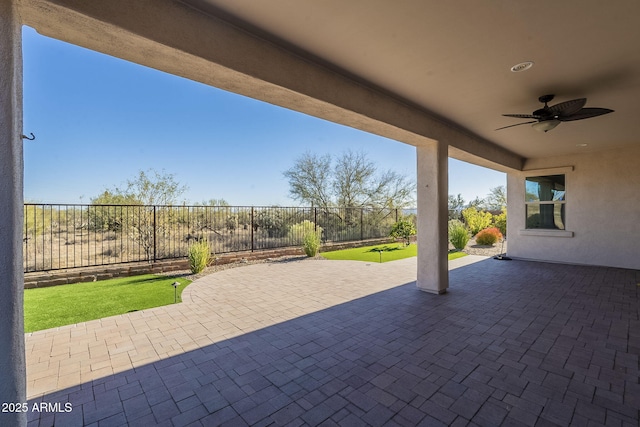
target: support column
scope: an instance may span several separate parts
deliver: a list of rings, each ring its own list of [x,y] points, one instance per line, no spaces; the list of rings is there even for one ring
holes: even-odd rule
[[[23,164],[22,129],[22,54],[21,23],[18,2],[14,0],[0,0],[0,82],[0,170],[2,178],[0,182],[0,402],[26,403],[26,381],[23,306],[22,230],[23,212]],[[0,413],[0,426],[18,426],[27,424],[27,414],[23,412]]]
[[[417,235],[418,250],[417,287],[423,291],[438,294],[445,293],[448,287],[448,233],[447,229],[448,215],[448,144],[438,141],[426,145],[417,147]]]

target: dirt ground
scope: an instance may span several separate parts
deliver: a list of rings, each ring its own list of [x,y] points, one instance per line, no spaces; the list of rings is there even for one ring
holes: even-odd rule
[[[470,255],[493,256],[507,252],[507,244],[506,240],[499,242],[492,246],[482,245],[478,245],[475,240],[476,239],[471,239],[465,248],[464,252]]]

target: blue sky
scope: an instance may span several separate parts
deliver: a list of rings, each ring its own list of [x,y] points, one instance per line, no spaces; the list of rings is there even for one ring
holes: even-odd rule
[[[25,186],[25,201],[48,203],[87,203],[106,189],[121,186],[140,171],[152,168],[174,174],[177,181],[190,187],[181,197],[191,203],[223,198],[232,205],[298,205],[289,196],[289,186],[282,173],[305,151],[321,154],[363,150],[380,170],[392,169],[415,180],[416,153],[414,147],[214,88],[38,35],[33,29],[25,27],[23,33],[24,79],[24,134],[35,133],[37,140],[24,142]],[[486,196],[491,188],[506,184],[506,174],[449,159],[449,194],[461,193],[466,200]]]

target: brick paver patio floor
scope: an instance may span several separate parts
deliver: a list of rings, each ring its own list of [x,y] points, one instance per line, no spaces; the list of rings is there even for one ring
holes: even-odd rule
[[[638,426],[640,405],[639,365],[640,343],[639,271],[487,259],[466,265],[472,256],[451,262],[449,294],[438,296],[420,292],[415,286],[416,258],[381,264],[312,260],[254,265],[214,273],[191,284],[183,294],[184,303],[26,335],[29,406],[43,402],[51,405],[42,412],[29,412],[29,426],[118,425],[151,426],[276,425],[411,426],[415,425]]]

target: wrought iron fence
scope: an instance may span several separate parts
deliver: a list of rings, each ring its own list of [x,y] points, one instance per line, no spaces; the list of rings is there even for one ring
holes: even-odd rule
[[[243,251],[254,251],[300,245],[306,230],[310,228],[320,231],[323,243],[355,241],[389,236],[391,227],[403,213],[401,209],[278,207],[237,206],[163,206],[117,205],[39,204],[24,204],[23,265],[25,272],[42,271],[142,261],[152,261],[186,257],[190,243],[203,239],[208,240],[214,253],[219,254]]]

